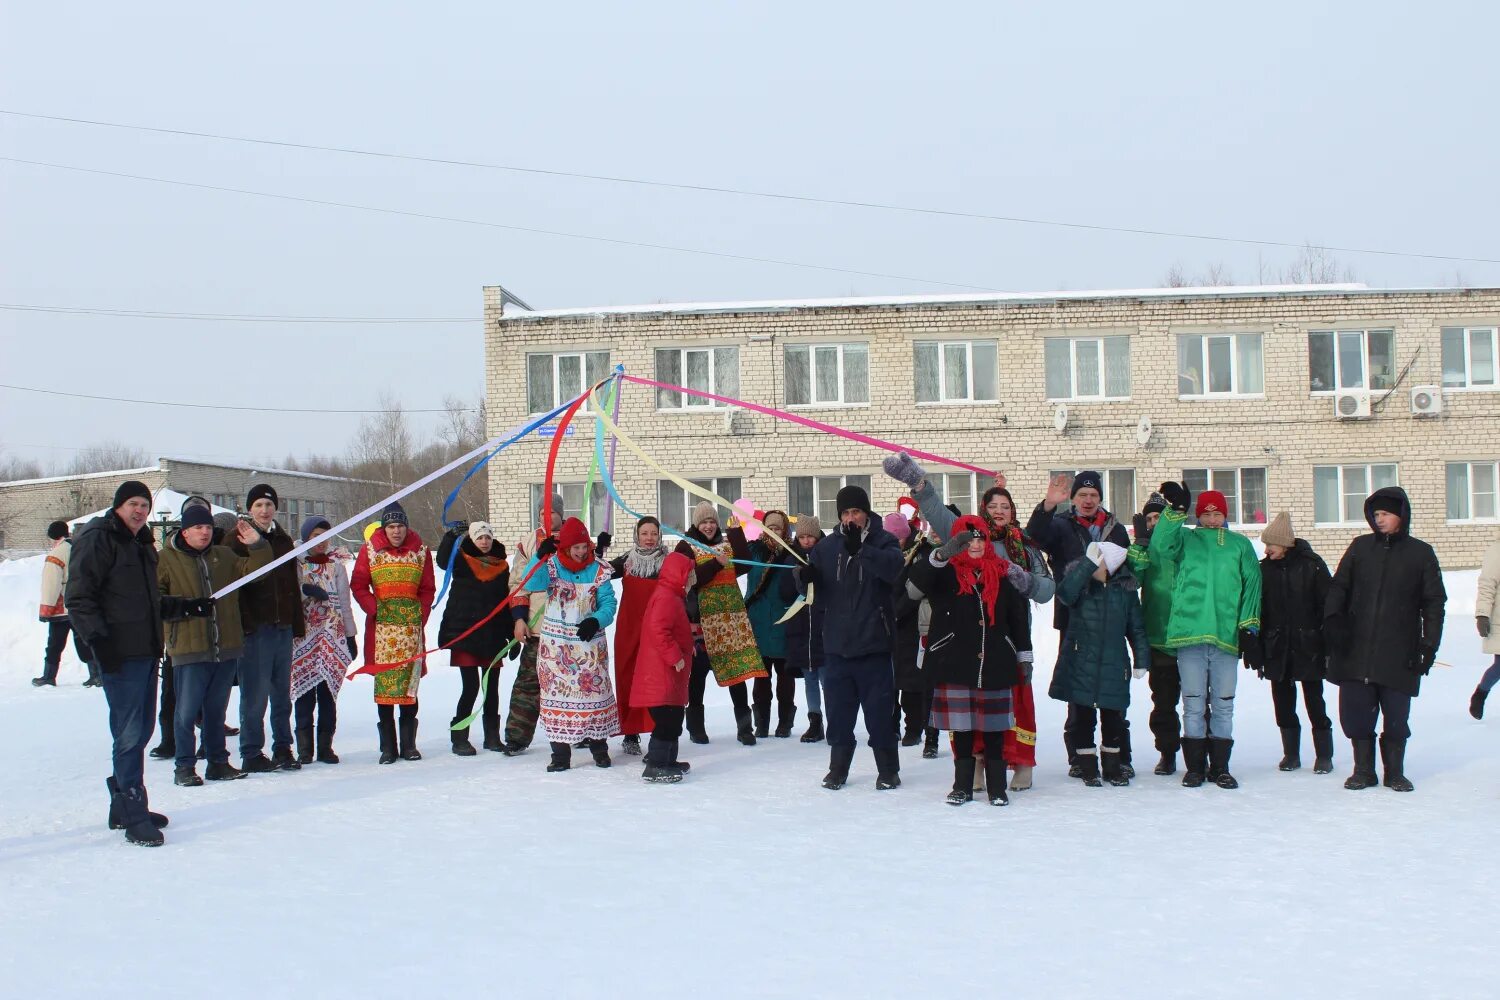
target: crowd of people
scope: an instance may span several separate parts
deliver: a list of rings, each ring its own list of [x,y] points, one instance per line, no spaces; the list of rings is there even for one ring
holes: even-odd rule
[[[1411,534],[1411,506],[1401,488],[1380,488],[1364,502],[1371,533],[1354,538],[1333,573],[1282,512],[1261,531],[1264,557],[1228,526],[1225,496],[1167,481],[1124,523],[1104,507],[1099,473],[1053,477],[1026,522],[1001,475],[970,514],[944,503],[922,467],[902,453],[884,467],[910,494],[882,518],[858,485],[841,488],[827,532],[812,513],[758,513],[759,537],[705,501],[674,546],[655,517],[642,517],[621,554],[553,500],[509,553],[486,522],[462,523],[444,533],[435,553],[449,584],[437,641],[462,681],[448,732],[452,754],[472,758],[471,723],[481,721],[483,751],[524,755],[542,726],[550,747],[547,772],[569,771],[576,748],[607,768],[615,736],[649,783],[680,783],[691,767],[679,758],[681,738],[709,743],[704,707],[709,678],[729,691],[738,743],[794,736],[800,678],[808,723],[799,741],[829,744],[824,788],[842,789],[854,765],[861,715],[879,790],[899,788],[902,746],[936,759],[947,731],[955,778],[946,802],[1003,805],[1037,780],[1032,607],[1050,604],[1059,650],[1046,695],[1068,705],[1062,733],[1070,776],[1091,787],[1128,785],[1135,776],[1128,711],[1133,681],[1148,678],[1156,776],[1183,773],[1183,786],[1238,787],[1230,768],[1240,664],[1270,683],[1285,772],[1301,768],[1300,686],[1317,774],[1332,772],[1336,750],[1323,681],[1338,685],[1337,713],[1354,761],[1345,788],[1414,789],[1404,770],[1411,701],[1438,653],[1446,596],[1434,550]],[[162,742],[150,755],[171,760],[181,787],[340,761],[334,750],[339,691],[350,671],[372,675],[380,764],[417,760],[418,690],[428,670],[425,632],[437,595],[433,554],[393,501],[368,532],[349,573],[326,518],[302,521],[303,553],[277,520],[279,498],[269,485],[250,489],[244,515],[213,514],[203,497],[189,498],[159,551],[149,527],[151,491],[135,480],[120,484],[110,510],[71,535],[56,521],[42,579],[41,619],[49,625],[41,686],[54,685],[67,634],[107,699],[113,744],[109,822],[135,844],[160,845],[167,818],[149,809],[143,763],[160,701]],[[1470,702],[1476,719],[1500,674],[1500,541],[1481,570],[1475,625],[1494,659]],[[497,674],[515,668],[503,728]],[[238,728],[225,719],[233,685],[240,686]],[[364,612],[362,666],[354,613]],[[238,736],[239,766],[230,763],[228,737]]]

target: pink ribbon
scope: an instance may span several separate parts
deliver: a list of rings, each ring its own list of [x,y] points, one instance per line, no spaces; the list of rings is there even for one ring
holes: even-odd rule
[[[740,407],[767,415],[777,419],[785,420],[884,450],[892,452],[905,452],[913,457],[970,471],[992,477],[996,476],[997,472],[960,461],[875,438],[782,410],[707,392],[669,384],[622,373],[619,378],[639,384],[688,394]]]

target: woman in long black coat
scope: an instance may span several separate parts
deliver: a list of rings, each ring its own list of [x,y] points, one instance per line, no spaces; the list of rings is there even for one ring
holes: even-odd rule
[[[1330,586],[1325,611],[1324,632],[1331,652],[1327,677],[1340,685],[1340,722],[1354,749],[1354,771],[1344,786],[1354,791],[1375,785],[1375,723],[1384,716],[1380,745],[1386,786],[1399,791],[1412,791],[1413,785],[1404,775],[1404,755],[1409,733],[1410,700],[1419,693],[1421,677],[1433,666],[1441,639],[1446,595],[1438,559],[1430,545],[1410,536],[1411,505],[1403,489],[1388,486],[1377,491],[1365,501],[1365,513],[1374,533],[1355,538],[1342,558]]]
[[[1315,753],[1314,773],[1323,774],[1332,772],[1333,743],[1332,724],[1326,710],[1323,688],[1326,660],[1322,621],[1331,576],[1324,561],[1306,541],[1295,536],[1289,514],[1279,513],[1261,534],[1267,555],[1261,561],[1262,584],[1261,629],[1263,660],[1258,669],[1271,684],[1276,721],[1281,733],[1284,755],[1278,769],[1291,772],[1301,767],[1300,750],[1301,728],[1297,713],[1297,684],[1301,685]]]
[[[502,610],[468,635],[463,634],[505,602],[511,588],[505,546],[495,540],[488,524],[475,522],[465,527],[461,525],[446,532],[437,551],[438,567],[452,566],[450,588],[438,636],[439,644],[449,649],[451,664],[459,668],[463,686],[452,725],[470,716],[479,693],[482,669],[488,666],[511,638],[515,618]],[[500,733],[498,701],[500,687],[493,673],[483,703],[484,750],[504,751]],[[469,740],[468,726],[450,730],[453,754],[472,757],[476,752]],[[511,647],[510,659],[520,656],[520,643]]]

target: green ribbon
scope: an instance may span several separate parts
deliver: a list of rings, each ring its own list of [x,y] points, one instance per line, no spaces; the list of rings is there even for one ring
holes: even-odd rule
[[[481,677],[480,688],[475,709],[471,715],[452,724],[450,730],[467,730],[482,713],[492,673],[501,659],[520,641],[514,637],[502,647],[489,665],[485,667]],[[538,610],[528,623],[528,628],[533,630],[537,627],[545,612],[545,606]]]

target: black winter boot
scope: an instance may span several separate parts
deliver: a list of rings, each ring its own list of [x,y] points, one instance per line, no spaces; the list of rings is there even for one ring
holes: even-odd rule
[[[149,756],[154,759],[161,760],[170,760],[175,759],[176,751],[174,734],[169,731],[164,731],[160,743],[149,751]]]
[[[855,752],[855,746],[830,746],[830,763],[829,770],[822,783],[823,787],[830,790],[837,790],[842,788],[847,781],[849,771]]]
[[[277,769],[275,764],[261,752],[251,757],[243,757],[241,766],[243,773],[250,774],[272,773]]]
[[[299,763],[305,765],[311,763],[315,760],[313,746],[313,732],[312,727],[300,728],[295,730],[295,736],[297,747],[297,758]]]
[[[55,686],[60,663],[56,661],[44,661],[44,667],[41,676],[32,679],[31,683],[33,687]]]
[[[1383,735],[1379,738],[1385,786],[1395,791],[1406,792],[1414,791],[1414,784],[1404,776],[1404,756],[1407,740]]]
[[[1349,790],[1362,790],[1376,785],[1379,781],[1375,768],[1375,739],[1369,738],[1351,739],[1354,768],[1352,774],[1344,783],[1344,787]]]
[[[97,662],[91,661],[87,663],[88,675],[82,686],[85,687],[102,687],[102,675],[100,667]],[[238,735],[238,729],[230,731],[229,727],[226,727],[226,735]]]
[[[550,742],[551,754],[550,760],[545,770],[550,773],[565,771],[571,768],[571,745],[566,743]]]
[[[1079,775],[1086,787],[1102,787],[1099,758],[1097,752],[1097,747],[1075,748],[1076,759]]]
[[[1101,758],[1101,772],[1103,779],[1111,785],[1119,787],[1128,786],[1130,782],[1130,776],[1125,773],[1121,754],[1117,751],[1104,748]]]
[[[203,780],[197,773],[194,765],[189,764],[185,766],[178,766],[174,768],[174,784],[183,787],[195,787],[203,785]]]
[[[451,729],[451,725],[460,721],[460,717],[455,717],[450,725],[451,750],[454,755],[469,757],[474,756],[478,753],[469,740],[469,728]]]
[[[922,759],[936,759],[939,755],[939,730],[927,726],[924,730],[924,737],[922,755]]]
[[[505,745],[501,736],[500,721],[498,715],[487,715],[482,718],[483,738],[483,747],[486,751],[503,752]]]
[[[340,764],[340,759],[334,751],[332,746],[333,730],[320,728],[316,735],[316,760],[321,763],[330,764]]]
[[[1477,686],[1471,697],[1469,705],[1469,713],[1475,720],[1482,720],[1484,715],[1484,710],[1488,692],[1484,689]]]
[[[146,791],[143,786],[136,786],[127,790],[121,795],[120,816],[128,842],[141,846],[161,846],[165,841],[160,829],[165,823],[158,825],[147,807]]]
[[[108,822],[109,830],[125,829],[124,809],[124,798],[117,785],[113,776],[108,776],[106,780],[106,785],[111,797],[111,801]],[[147,814],[153,824],[160,828],[168,826],[169,820],[165,815],[147,810]],[[141,795],[145,796],[144,788]]]
[[[642,747],[639,735],[627,735],[623,738],[622,745],[622,751],[625,755],[632,756],[642,756]]]
[[[675,768],[685,774],[691,769],[691,763],[678,760],[680,741],[675,739],[670,741],[670,766]]]
[[[379,719],[378,726],[380,755],[378,762],[383,765],[392,763],[399,759],[395,719]]]
[[[221,763],[209,763],[205,771],[205,779],[209,781],[221,781],[241,779],[245,777],[245,773],[226,761]]]
[[[299,770],[302,765],[293,754],[290,745],[273,750],[272,763],[277,770]]]
[[[778,719],[774,734],[776,738],[789,738],[792,734],[797,712],[797,705],[791,701],[777,704]]]
[[[1314,774],[1327,774],[1332,772],[1334,744],[1332,728],[1326,729],[1314,729],[1311,735],[1315,753]]]
[[[1127,718],[1125,725],[1120,751],[1120,772],[1128,780],[1137,776],[1133,766],[1133,752],[1131,742],[1129,723]]]
[[[706,732],[704,718],[704,706],[688,706],[685,713],[685,724],[691,743],[705,745],[711,742]]]
[[[747,746],[754,746],[757,740],[753,726],[752,712],[748,709],[742,710],[736,709],[737,738],[740,743]]]
[[[754,725],[754,735],[758,738],[768,738],[770,734],[769,723],[771,706],[767,704],[755,704],[752,709]]]
[[[957,806],[970,802],[973,798],[973,788],[976,765],[976,760],[972,756],[954,757],[954,782],[953,787],[946,797],[947,804]]]
[[[1009,804],[1007,789],[1007,768],[1002,755],[985,756],[984,767],[988,799],[991,806],[1005,806]]]
[[[1229,770],[1229,761],[1232,753],[1233,739],[1210,737],[1208,741],[1211,764],[1210,769],[1215,776],[1214,781],[1222,789],[1235,789],[1239,787],[1237,780],[1233,777]]]
[[[416,746],[415,742],[418,720],[415,716],[404,716],[398,719],[400,755],[403,760],[410,761],[422,760],[422,756]]]
[[[609,753],[607,740],[601,739],[594,739],[587,742],[596,767],[607,768],[613,764]]]
[[[1284,755],[1278,766],[1279,771],[1288,772],[1297,770],[1301,768],[1300,751],[1300,744],[1301,732],[1300,727],[1284,727],[1280,729]]]
[[[1207,741],[1203,738],[1184,737],[1181,742],[1183,759],[1184,775],[1182,783],[1184,787],[1196,788],[1204,784],[1207,768]]]
[[[682,771],[672,765],[673,751],[672,742],[652,736],[648,741],[642,776],[647,783],[676,783],[682,780]]]
[[[803,743],[814,743],[821,742],[825,736],[823,725],[823,715],[819,712],[809,711],[808,716],[809,725],[807,730],[799,740]]]
[[[1175,751],[1162,751],[1158,762],[1154,769],[1154,774],[1161,776],[1167,776],[1175,774],[1176,770],[1176,755]]]
[[[899,787],[901,783],[899,774],[900,766],[898,748],[892,747],[885,749],[874,749],[873,753],[876,763],[877,771],[876,790],[889,790]]]

